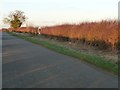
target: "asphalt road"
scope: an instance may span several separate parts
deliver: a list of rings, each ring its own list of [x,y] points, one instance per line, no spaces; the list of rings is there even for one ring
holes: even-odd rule
[[[3,54],[2,52],[3,57],[2,62],[3,82],[2,84],[3,88],[118,88],[118,77],[109,73],[96,68],[92,66],[77,59],[67,56],[57,53],[45,48],[38,45],[33,44],[29,42],[22,40],[24,39],[19,39],[15,37],[11,36],[6,33],[3,33],[3,41],[2,48]]]

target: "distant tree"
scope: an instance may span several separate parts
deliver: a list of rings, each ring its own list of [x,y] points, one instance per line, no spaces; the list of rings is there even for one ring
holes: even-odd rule
[[[9,24],[11,28],[16,28],[21,27],[21,26],[26,20],[26,16],[23,14],[25,13],[19,10],[15,10],[14,12],[10,12],[10,14],[6,17],[3,19],[3,21],[5,24]]]

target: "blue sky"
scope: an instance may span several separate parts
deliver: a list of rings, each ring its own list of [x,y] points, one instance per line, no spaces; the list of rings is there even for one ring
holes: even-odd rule
[[[1,25],[0,26],[2,27],[6,26],[2,23],[2,19],[9,14],[10,11],[19,10],[23,11],[28,18],[27,22],[25,23],[36,25],[36,26],[51,25],[65,23],[77,23],[85,21],[98,21],[102,19],[117,19],[118,15],[118,1],[120,0],[1,0],[0,3],[0,21]]]

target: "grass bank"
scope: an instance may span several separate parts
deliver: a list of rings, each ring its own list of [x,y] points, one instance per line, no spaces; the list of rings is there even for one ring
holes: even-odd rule
[[[72,49],[59,45],[54,44],[48,41],[40,40],[37,39],[33,37],[28,37],[28,36],[15,33],[11,32],[7,32],[10,34],[14,36],[16,36],[30,42],[43,46],[56,52],[66,55],[74,57],[87,62],[95,65],[96,66],[108,71],[114,73],[114,74],[118,74],[118,65],[113,63],[110,61],[106,60],[103,58],[98,56],[92,55],[87,54],[79,51],[76,51]]]

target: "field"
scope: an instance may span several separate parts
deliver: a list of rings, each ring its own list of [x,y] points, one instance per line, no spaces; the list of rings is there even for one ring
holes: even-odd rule
[[[45,26],[47,27],[42,27],[40,33],[41,31],[41,34],[46,36],[50,38],[53,38],[65,41],[67,41],[79,44],[79,43],[86,44],[90,46],[92,46],[96,47],[100,49],[109,49],[113,51],[118,49],[119,48],[118,35],[118,22],[115,20],[102,20],[104,21],[96,22],[86,22],[78,24],[68,24],[58,25],[49,27]],[[22,27],[20,28],[14,29],[10,28],[7,30],[11,31],[27,33],[38,34],[38,30],[37,27]],[[4,29],[3,29],[4,31],[6,30]]]
[[[60,37],[73,42],[78,43],[80,42],[85,43],[89,45],[95,46],[100,48],[101,49],[107,49],[109,47],[113,50],[117,48],[118,46],[118,25],[117,21],[103,21],[99,22],[93,22],[87,23],[89,22],[78,24],[80,25],[70,25],[68,24],[56,26],[43,28],[43,30],[41,32],[42,34],[50,36]]]

